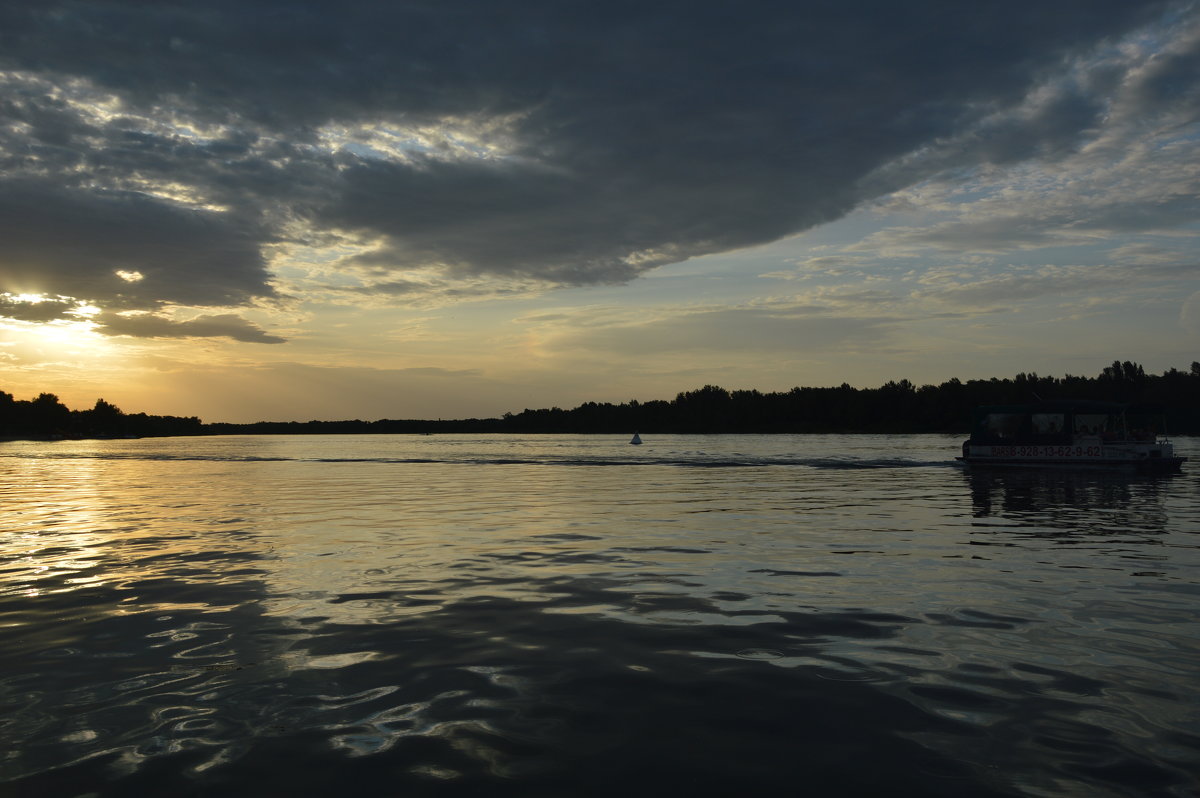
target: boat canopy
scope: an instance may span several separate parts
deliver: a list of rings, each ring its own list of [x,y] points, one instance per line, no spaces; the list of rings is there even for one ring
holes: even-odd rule
[[[1019,405],[992,405],[977,408],[972,440],[977,443],[1012,443],[1065,444],[1081,437],[1094,437],[1110,440],[1153,440],[1163,431],[1162,420],[1164,409],[1160,406],[1084,400],[1055,400]]]
[[[1123,413],[1146,414],[1163,414],[1166,408],[1157,404],[1136,404],[1091,400],[1046,400],[1032,403],[1008,405],[991,405],[978,407],[976,412],[999,412],[1022,413],[1047,412],[1082,413],[1102,413],[1119,414]]]

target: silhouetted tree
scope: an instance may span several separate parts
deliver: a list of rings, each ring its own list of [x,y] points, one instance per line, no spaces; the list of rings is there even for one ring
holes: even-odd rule
[[[92,409],[78,413],[77,430],[82,433],[95,436],[112,437],[127,434],[125,414],[114,405],[101,398],[96,400]]]
[[[65,435],[70,425],[70,410],[60,402],[59,398],[54,394],[45,392],[38,395],[29,405],[28,423],[33,430],[41,435]]]

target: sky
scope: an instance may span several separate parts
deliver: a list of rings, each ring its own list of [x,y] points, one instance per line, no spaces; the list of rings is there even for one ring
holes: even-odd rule
[[[764,1],[412,0],[0,1],[0,389],[26,400],[46,390],[80,410],[103,398],[127,411],[202,417],[206,421],[493,417],[530,408],[668,398],[707,384],[766,391],[907,379],[919,384],[1029,373],[1094,376],[1114,360],[1133,360],[1155,373],[1200,359],[1200,4],[1165,0],[876,0]]]

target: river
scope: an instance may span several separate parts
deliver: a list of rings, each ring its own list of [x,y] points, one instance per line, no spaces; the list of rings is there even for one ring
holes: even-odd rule
[[[1193,796],[1200,783],[1200,438],[1175,440],[1190,461],[1181,474],[1158,477],[1071,471],[972,472],[953,463],[961,439],[939,435],[653,436],[640,447],[613,436],[262,436],[0,443],[0,796],[246,795],[563,796],[640,795]]]

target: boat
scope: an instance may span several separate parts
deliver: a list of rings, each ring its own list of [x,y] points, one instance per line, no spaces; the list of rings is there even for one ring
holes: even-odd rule
[[[640,445],[644,442],[641,439],[639,433],[635,432],[630,442],[631,445]]]
[[[1163,409],[1149,406],[1084,400],[1058,400],[1019,405],[992,405],[977,408],[971,437],[962,444],[962,454],[955,459],[969,466],[1102,468],[1160,472],[1178,471],[1188,458],[1175,455],[1173,444],[1164,436]]]

